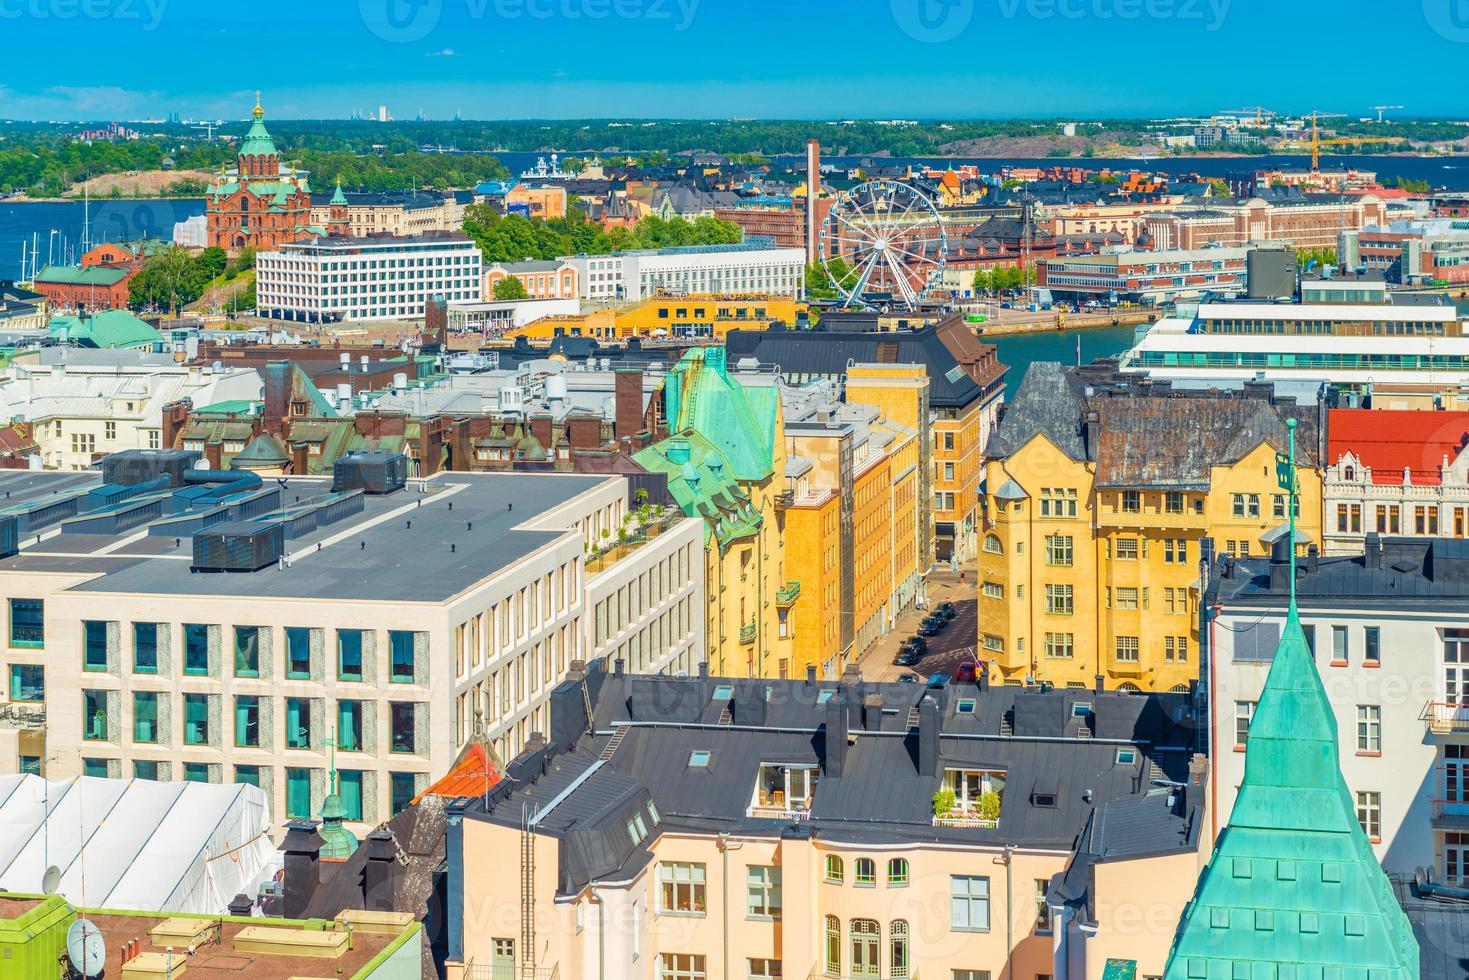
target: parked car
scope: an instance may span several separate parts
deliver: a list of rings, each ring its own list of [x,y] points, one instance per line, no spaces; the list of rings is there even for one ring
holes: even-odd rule
[[[952,621],[957,615],[958,610],[954,603],[950,601],[944,601],[937,606],[934,613],[942,616],[947,620]]]
[[[901,646],[911,649],[917,653],[920,657],[927,654],[927,642],[922,636],[912,636],[905,640]]]
[[[979,665],[973,661],[965,661],[960,664],[955,673],[954,678],[956,682],[976,682],[979,670]]]
[[[896,680],[900,683],[911,684],[917,683],[920,679],[918,675],[911,673],[906,673],[899,676]]]
[[[921,655],[911,648],[905,645],[899,649],[893,660],[893,665],[904,667],[908,667],[916,665],[921,658]]]
[[[920,635],[925,637],[934,636],[941,632],[947,624],[941,617],[928,617],[923,620],[918,631]]]

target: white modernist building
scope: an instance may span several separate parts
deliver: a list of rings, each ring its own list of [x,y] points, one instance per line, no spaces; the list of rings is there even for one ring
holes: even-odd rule
[[[318,816],[334,768],[349,822],[356,831],[390,817],[448,769],[467,740],[479,730],[504,761],[519,753],[533,732],[549,732],[549,695],[573,662],[607,654],[645,672],[691,671],[704,658],[702,521],[678,517],[645,532],[628,481],[616,475],[446,473],[384,494],[334,488],[329,479],[293,477],[278,482],[208,472],[191,476],[184,487],[102,485],[97,473],[0,475],[1,518],[18,521],[24,541],[0,562],[0,660],[10,704],[0,715],[0,772],[38,771],[52,778],[79,775],[259,785],[276,828],[289,818]],[[281,562],[267,555],[257,571],[209,571],[192,540],[222,515],[236,531],[284,525]]]
[[[416,236],[318,237],[284,245],[280,250],[256,256],[257,306],[263,316],[310,322],[406,320],[424,318],[427,299],[440,297],[448,301],[479,301],[482,289],[482,256],[474,241],[459,233],[428,233]]]
[[[1212,303],[1158,321],[1121,359],[1121,370],[1143,372],[1156,379],[1321,380],[1362,388],[1370,384],[1429,384],[1451,386],[1469,383],[1469,338],[1463,335],[1460,321],[1452,305]]]
[[[578,255],[566,259],[577,267],[582,299],[602,302],[636,301],[662,293],[790,296],[799,299],[804,297],[804,251],[796,248],[777,248],[758,243],[731,245],[695,246],[625,252],[602,256]]]
[[[1419,867],[1436,867],[1438,878],[1469,885],[1469,542],[1446,539],[1379,538],[1374,532],[1356,556],[1297,560],[1298,612],[1336,718],[1341,769],[1363,825],[1387,871],[1411,875]],[[1210,648],[1204,682],[1209,692],[1214,793],[1211,809],[1221,827],[1229,819],[1243,775],[1250,720],[1261,693],[1285,619],[1289,566],[1258,559],[1216,563],[1210,570],[1206,605],[1212,612],[1203,628]]]

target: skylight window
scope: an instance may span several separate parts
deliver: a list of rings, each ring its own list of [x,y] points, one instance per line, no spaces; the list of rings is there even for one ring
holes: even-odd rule
[[[1071,706],[1071,713],[1073,718],[1085,718],[1090,714],[1092,707],[1090,703],[1084,702],[1073,702]]]
[[[711,752],[704,750],[693,750],[690,755],[688,765],[689,768],[708,768],[711,760]]]
[[[732,685],[722,684],[716,686],[713,691],[712,700],[717,701],[727,701],[733,698],[733,689]]]
[[[957,714],[964,714],[973,715],[975,711],[976,705],[975,699],[967,698],[962,698],[957,700],[955,710]]]
[[[824,704],[830,700],[834,695],[836,691],[829,689],[823,689],[818,693],[817,704]]]
[[[632,818],[627,821],[626,825],[629,836],[634,846],[640,845],[644,839],[649,835],[644,821],[641,814],[635,814]]]
[[[1135,749],[1129,748],[1117,748],[1115,760],[1117,765],[1134,765],[1137,760],[1137,753]]]

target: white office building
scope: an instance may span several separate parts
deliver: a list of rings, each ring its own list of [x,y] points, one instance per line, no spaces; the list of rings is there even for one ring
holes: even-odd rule
[[[1299,615],[1336,718],[1341,768],[1360,821],[1387,871],[1411,875],[1417,867],[1435,867],[1437,878],[1469,885],[1469,542],[1449,539],[1382,538],[1373,533],[1356,556],[1298,560],[1297,586]],[[1203,630],[1209,646],[1205,679],[1210,695],[1213,818],[1221,827],[1228,821],[1244,771],[1250,722],[1286,618],[1289,565],[1257,559],[1215,563],[1205,606],[1216,611]]]
[[[448,301],[479,301],[482,290],[482,255],[472,239],[457,233],[429,233],[415,236],[319,237],[288,244],[277,251],[257,255],[257,307],[263,316],[307,322],[368,321],[423,319],[427,299],[441,297]]]
[[[759,242],[733,245],[695,246],[624,252],[605,256],[579,255],[567,258],[577,269],[582,299],[608,302],[637,301],[662,293],[722,295],[754,295],[804,297],[804,251],[796,248],[776,248]]]

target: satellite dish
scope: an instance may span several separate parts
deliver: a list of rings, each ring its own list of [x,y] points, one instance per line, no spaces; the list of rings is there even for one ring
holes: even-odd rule
[[[101,977],[105,963],[106,953],[103,937],[97,927],[86,918],[78,918],[69,928],[67,936],[67,949],[72,968],[86,978]]]
[[[42,885],[42,893],[48,895],[55,894],[59,888],[62,878],[62,873],[60,868],[54,864],[48,867],[43,876]]]

